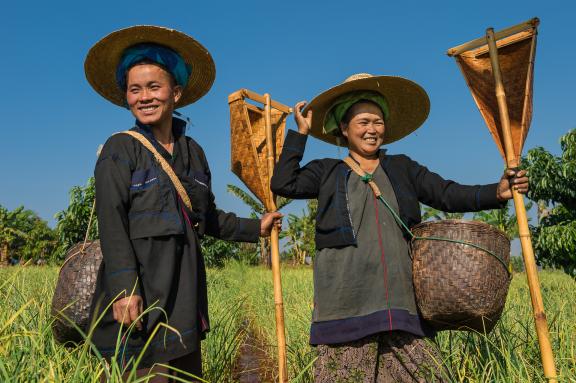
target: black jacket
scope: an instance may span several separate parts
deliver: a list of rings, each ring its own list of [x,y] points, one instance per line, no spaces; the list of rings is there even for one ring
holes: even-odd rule
[[[137,258],[130,240],[143,238],[182,235],[186,232],[175,189],[170,179],[153,157],[152,153],[133,137],[125,134],[116,134],[109,138],[103,148],[95,169],[97,213],[102,249],[111,297],[124,290],[129,291],[135,284],[137,276]],[[173,119],[175,143],[180,150],[186,170],[178,176],[191,200],[193,212],[188,212],[199,236],[206,234],[225,240],[257,242],[260,230],[260,220],[238,218],[234,213],[226,213],[216,208],[211,188],[211,175],[205,155],[199,144],[184,134],[184,129],[179,119]],[[142,134],[162,153],[163,149],[154,138],[149,128],[144,125],[138,124],[132,129]]]
[[[312,161],[300,168],[307,137],[291,129],[287,135],[279,161],[275,168],[271,183],[271,190],[279,196],[296,199],[318,198],[318,210],[316,220],[316,249],[346,246],[356,244],[356,240],[352,225],[348,204],[347,181],[351,170],[342,160],[326,158]],[[469,212],[503,207],[496,197],[497,184],[468,186],[459,184],[450,180],[446,180],[404,155],[387,155],[385,150],[380,150],[380,162],[392,185],[398,202],[401,220],[410,228],[421,221],[420,202],[440,210],[450,212]]]

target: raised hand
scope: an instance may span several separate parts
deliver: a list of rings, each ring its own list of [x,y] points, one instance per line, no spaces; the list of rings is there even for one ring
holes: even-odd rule
[[[294,118],[297,124],[299,133],[304,135],[308,135],[310,130],[312,119],[312,110],[308,111],[305,116],[302,113],[303,108],[306,106],[307,102],[305,101],[300,101],[295,105],[294,110]]]

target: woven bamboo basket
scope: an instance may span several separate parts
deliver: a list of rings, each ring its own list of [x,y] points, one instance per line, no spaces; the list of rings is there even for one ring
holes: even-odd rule
[[[443,220],[422,223],[411,229],[416,237],[437,237],[466,242],[489,250],[492,254],[484,250],[465,244],[437,240],[415,239],[412,243],[413,267],[413,279],[417,303],[422,316],[426,320],[437,330],[459,329],[486,332],[491,331],[500,317],[506,301],[510,280],[510,274],[506,266],[509,262],[510,242],[506,234],[490,225],[481,222],[462,220]]]
[[[102,256],[99,239],[94,241],[88,241],[82,251],[83,242],[78,243],[68,250],[65,261],[60,271],[52,302],[51,313],[55,318],[52,328],[55,339],[60,343],[75,342],[80,343],[83,339],[77,328],[84,331],[88,326],[91,305],[99,269],[102,260]]]

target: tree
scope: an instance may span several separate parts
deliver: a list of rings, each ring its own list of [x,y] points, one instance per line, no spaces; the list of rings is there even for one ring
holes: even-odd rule
[[[58,237],[58,246],[54,255],[54,260],[64,260],[65,255],[67,250],[74,244],[84,240],[90,219],[95,198],[95,181],[93,177],[90,177],[87,183],[84,187],[80,186],[75,186],[69,191],[70,199],[69,207],[55,215],[57,222],[56,229]],[[88,239],[91,240],[98,238],[98,228],[96,216],[94,214],[92,221]]]
[[[306,201],[307,205],[300,216],[289,214],[288,219],[288,229],[282,233],[282,237],[287,239],[287,244],[289,247],[289,254],[292,256],[294,264],[304,264],[307,256],[313,258],[315,255],[315,222],[318,203],[316,199]]]
[[[534,247],[538,263],[544,266],[557,267],[561,268],[567,273],[576,278],[576,129],[573,129],[560,138],[562,154],[557,157],[552,155],[541,147],[531,149],[522,160],[522,167],[528,170],[530,177],[530,189],[528,197],[538,203],[538,225],[531,227]]]
[[[56,245],[56,236],[54,231],[36,213],[21,206],[10,212],[0,205],[0,261],[4,266],[10,258],[16,258],[23,261],[32,260],[36,261],[40,259],[48,260]]]
[[[27,233],[22,230],[22,213],[25,207],[21,206],[10,212],[4,207],[0,206],[0,265],[7,265],[11,254],[10,251],[15,241],[19,239],[27,238]]]
[[[421,205],[423,212],[422,217],[422,221],[432,220],[453,219],[463,219],[465,213],[450,213],[439,210],[425,205]]]
[[[518,229],[517,219],[508,203],[506,206],[500,209],[495,209],[486,211],[482,211],[474,213],[473,218],[475,220],[481,221],[491,225],[504,232],[511,240],[519,236]],[[532,206],[532,202],[526,203],[526,209],[530,210]]]
[[[250,216],[253,218],[259,218],[266,212],[266,208],[262,203],[251,196],[250,194],[239,187],[228,183],[227,187],[227,191],[242,200],[251,210]],[[267,266],[271,266],[270,253],[270,244],[268,238],[260,238],[260,255],[261,263]],[[277,197],[277,210],[281,209],[290,203],[293,200],[282,197]]]
[[[28,237],[23,245],[19,250],[19,255],[22,261],[31,260],[35,262],[41,261],[54,261],[54,253],[58,245],[58,237],[56,231],[50,228],[46,222],[37,216],[33,217],[33,227],[28,233]]]
[[[240,248],[239,243],[235,242],[221,240],[210,236],[205,236],[201,241],[202,254],[204,259],[205,265],[208,267],[222,267],[227,259],[231,259],[236,258]]]

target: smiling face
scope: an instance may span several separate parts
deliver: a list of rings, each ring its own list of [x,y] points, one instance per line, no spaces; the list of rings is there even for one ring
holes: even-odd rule
[[[165,69],[153,64],[138,64],[129,69],[127,76],[127,82],[126,97],[130,110],[137,120],[146,125],[155,126],[160,126],[171,121],[176,102],[180,99],[182,92],[182,88],[174,83],[172,76]]]
[[[372,158],[377,155],[378,151],[384,140],[385,126],[382,110],[374,103],[361,101],[351,106],[347,112],[343,122],[340,123],[342,133],[347,139],[350,152],[366,158]]]

